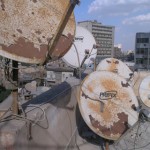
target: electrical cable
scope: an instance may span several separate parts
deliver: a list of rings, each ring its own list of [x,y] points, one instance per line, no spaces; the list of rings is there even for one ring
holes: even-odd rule
[[[48,121],[46,116],[47,125],[48,126],[44,127],[37,123],[37,121],[30,119],[26,117],[14,114],[10,114],[12,115],[8,116],[5,118],[1,120],[0,119],[0,123],[13,120],[19,120],[28,121],[32,123],[34,126],[34,124],[42,128],[43,129],[48,129],[49,127]],[[10,117],[10,118],[9,119],[9,117]]]

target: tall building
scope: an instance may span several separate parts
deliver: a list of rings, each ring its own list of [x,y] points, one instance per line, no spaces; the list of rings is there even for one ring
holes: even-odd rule
[[[95,38],[97,44],[99,45],[98,51],[97,55],[98,53],[96,60],[97,58],[97,62],[98,62],[105,58],[112,57],[113,57],[114,41],[114,33],[115,27],[106,25],[104,25],[96,21],[81,21],[83,22],[78,22],[78,25],[83,27],[87,29],[92,33]]]
[[[135,68],[138,69],[149,69],[150,67],[150,32],[146,33],[136,33],[135,48]]]
[[[113,52],[114,56],[113,54],[114,58],[121,59],[122,59],[123,55],[122,51],[121,50],[122,47],[121,44],[117,44],[119,45],[115,45],[114,48],[114,54]]]

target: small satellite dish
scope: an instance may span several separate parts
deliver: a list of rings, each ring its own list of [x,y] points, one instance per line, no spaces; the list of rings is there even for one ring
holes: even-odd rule
[[[37,88],[37,82],[35,81],[30,82],[32,83],[28,83],[25,85],[25,89],[30,92],[35,92]]]
[[[119,60],[114,58],[107,58],[103,60],[98,64],[98,65],[96,69],[96,71],[109,71],[114,72],[123,77],[126,79],[131,79],[133,75],[133,73],[126,64]]]
[[[149,107],[150,107],[150,76],[148,76],[144,78],[141,83],[139,87],[139,93],[141,101],[145,104],[143,105],[145,105]]]
[[[73,44],[72,46],[68,52],[64,55],[63,60],[70,66],[74,68],[75,68],[79,67],[79,65],[81,66],[83,60],[84,60],[86,53],[90,53],[89,54],[90,57],[86,59],[87,60],[83,63],[87,65],[90,64],[93,60],[94,58],[95,60],[97,53],[97,49],[93,46],[96,45],[96,42],[92,34],[86,29],[82,27],[78,26],[77,25],[76,30],[74,42],[74,46]],[[78,52],[79,57],[79,61],[78,59],[77,54]]]
[[[138,121],[138,114],[136,110],[137,107],[139,106],[138,101],[132,89],[125,79],[122,77],[114,73],[106,71],[95,71],[86,77],[82,84],[80,88],[80,92],[78,101],[80,110],[81,113],[83,118],[89,127],[98,135],[107,139],[114,140],[118,140],[121,135],[122,135],[131,127]]]
[[[52,39],[57,32],[61,20],[64,16],[63,15],[71,0],[49,0],[51,1],[45,0],[6,0],[1,2],[0,13],[0,55],[10,59],[22,62],[36,64],[42,63],[45,61],[48,50],[48,43],[50,47]],[[57,44],[52,54],[53,57],[60,58],[69,50],[72,44],[72,41],[74,37],[75,28],[75,24],[74,15],[72,14],[63,32],[63,36],[58,39]]]

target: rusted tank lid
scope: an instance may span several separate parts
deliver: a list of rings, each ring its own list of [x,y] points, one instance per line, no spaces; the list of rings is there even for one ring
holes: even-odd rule
[[[51,41],[57,31],[58,26],[68,5],[70,2],[70,0],[57,0],[59,1],[53,0],[2,0],[0,3],[0,55],[8,58],[14,60],[27,63],[38,63],[36,64],[42,63],[45,61],[48,50],[48,45]],[[53,57],[59,58],[63,56],[69,49],[71,47],[74,36],[75,28],[75,24],[74,15],[72,14],[64,30],[63,35],[66,35],[60,37],[53,53]]]
[[[126,79],[131,79],[133,75],[133,73],[126,64],[119,60],[114,58],[107,58],[103,60],[98,64],[98,65],[96,69],[98,71],[109,71],[114,72],[123,77]]]
[[[139,105],[136,97],[132,89],[125,79],[115,73],[102,71],[101,72],[97,71],[96,71],[87,76],[83,82],[80,89],[80,93],[78,101],[80,110],[83,117],[83,118],[89,127],[97,134],[107,139],[114,140],[116,140],[122,135],[132,126],[138,121],[138,114],[136,110],[136,109]]]
[[[145,104],[143,105],[145,105],[149,107],[150,107],[150,76],[148,76],[144,78],[141,83],[139,87],[139,93],[141,101]]]

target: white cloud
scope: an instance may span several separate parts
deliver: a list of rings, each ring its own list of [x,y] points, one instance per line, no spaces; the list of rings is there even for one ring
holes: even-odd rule
[[[92,14],[90,13],[97,13],[95,12],[101,13],[105,15],[127,15],[132,12],[136,12],[145,9],[143,10],[150,9],[150,1],[148,0],[138,0],[140,1],[136,0],[94,0],[89,7],[88,12],[88,13]]]
[[[140,15],[133,17],[125,19],[122,23],[125,24],[129,24],[127,25],[138,23],[150,23],[150,13],[144,15]]]

